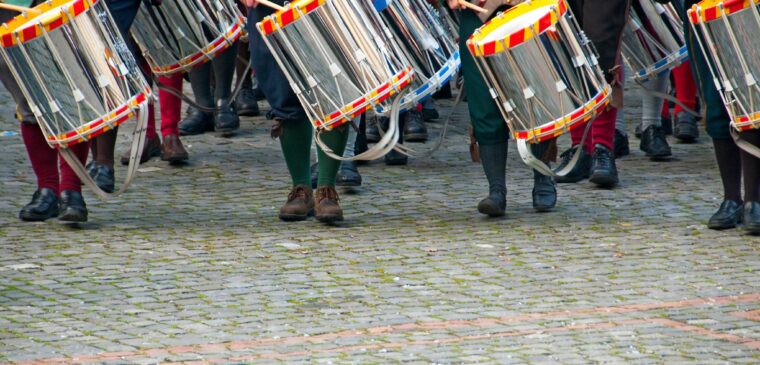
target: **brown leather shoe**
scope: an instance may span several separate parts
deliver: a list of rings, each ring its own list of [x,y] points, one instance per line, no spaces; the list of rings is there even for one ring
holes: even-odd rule
[[[279,218],[284,221],[301,221],[306,219],[309,215],[313,213],[314,207],[314,202],[312,190],[311,188],[305,185],[298,185],[293,188],[288,196],[287,203],[280,209]]]
[[[322,186],[317,189],[315,199],[315,207],[316,219],[324,223],[330,223],[343,220],[343,211],[339,204],[339,198],[334,186]]]
[[[144,163],[154,157],[158,157],[161,152],[161,139],[157,136],[149,140],[146,138],[143,149],[143,152],[140,160],[140,164]],[[121,165],[128,165],[129,163],[131,150],[127,150],[121,155],[120,159]]]
[[[163,142],[161,146],[161,160],[167,161],[171,164],[174,164],[186,161],[189,157],[188,152],[184,148],[178,135],[174,134],[169,134],[164,137]]]

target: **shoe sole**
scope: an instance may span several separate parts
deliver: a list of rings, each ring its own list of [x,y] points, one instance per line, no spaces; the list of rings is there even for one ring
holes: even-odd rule
[[[384,163],[388,166],[403,166],[408,164],[408,161],[387,161]]]
[[[595,184],[601,187],[608,188],[609,188],[613,187],[619,183],[619,180],[608,176],[602,175],[592,175],[589,179],[590,182]]]
[[[744,225],[743,229],[749,234],[754,235],[760,235],[760,225]]]
[[[224,138],[228,138],[236,135],[236,131],[237,132],[239,128],[234,128],[236,129],[228,129],[230,130],[224,129],[225,130],[217,129],[216,131],[217,135]]]
[[[651,155],[647,154],[646,156],[650,158],[650,160],[655,161],[667,161],[671,159],[672,158],[672,154],[662,155]]]
[[[308,219],[308,214],[306,215],[298,215],[280,214],[279,217],[280,220],[288,222],[304,221],[304,220]]]
[[[408,142],[425,142],[428,140],[428,136],[423,134],[404,134],[404,140]]]
[[[52,218],[54,218],[58,216],[58,211],[55,211],[48,215],[26,215],[26,216],[19,214],[19,218],[21,221],[30,222],[42,222]]]
[[[318,216],[314,217],[320,222],[325,223],[333,223],[341,221],[345,220],[343,219],[345,218],[341,215],[342,216]]]
[[[80,223],[87,222],[87,216],[83,217],[75,215],[62,215],[58,217],[58,220],[62,223]]]
[[[477,208],[479,213],[480,213],[489,217],[493,218],[500,217],[504,217],[507,213],[499,208],[500,207],[489,205],[482,205],[484,206],[479,205]]]
[[[561,183],[565,184],[570,183],[577,183],[584,180],[589,178],[589,176],[587,175],[583,176],[583,177],[575,179],[567,179],[559,177],[555,177],[555,182],[557,183]]]
[[[698,138],[691,135],[676,135],[675,138],[684,143],[694,143]]]
[[[171,165],[179,164],[183,164],[189,160],[189,157],[187,156],[171,158],[166,158],[162,156],[160,160],[168,162]]]

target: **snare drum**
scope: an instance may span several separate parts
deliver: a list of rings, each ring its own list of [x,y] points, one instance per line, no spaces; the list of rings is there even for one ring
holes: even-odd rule
[[[637,0],[632,5],[628,25],[624,30],[622,38],[622,53],[625,61],[634,72],[633,77],[639,82],[645,82],[675,68],[688,59],[688,53],[684,42],[683,25],[674,7],[669,4],[663,5],[651,0]]]
[[[85,184],[102,197],[117,195],[126,190],[136,173],[143,149],[148,118],[148,106],[152,93],[114,22],[103,0],[50,0],[0,26],[0,51],[16,79],[50,147],[59,148],[61,154]],[[86,141],[133,118],[137,120],[133,138],[127,177],[119,191],[113,195],[103,192],[91,178],[82,164],[68,147]]]
[[[404,89],[412,81],[414,72],[398,46],[381,36],[389,33],[370,1],[336,0],[297,0],[286,6],[285,10],[276,12],[257,24],[265,42],[286,76],[317,131],[330,130],[373,108],[389,108],[388,98]]]
[[[760,0],[705,0],[693,6],[688,12],[688,17],[696,33],[700,35],[700,46],[706,58],[716,85],[732,120],[731,124],[737,132],[760,128],[760,87],[758,83],[760,68]]]
[[[419,103],[437,91],[450,80],[459,69],[461,64],[456,38],[449,25],[444,23],[445,19],[439,14],[439,10],[430,5],[426,0],[374,0],[374,6],[380,13],[383,20],[416,72],[411,91],[401,103],[401,109],[405,110],[413,108]],[[378,108],[379,114],[385,112],[382,108]]]
[[[152,5],[143,0],[131,29],[131,33],[155,75],[168,75],[179,72],[185,72],[212,59],[218,54],[228,48],[243,35],[246,19],[239,11],[233,0],[164,0],[161,5]]]
[[[0,26],[0,44],[3,55],[19,84],[51,147],[64,147],[88,140],[119,125],[135,116],[135,110],[147,105],[151,92],[102,0],[50,0],[34,8],[39,14],[25,13]]]
[[[536,0],[518,5],[492,19],[477,30],[467,41],[467,45],[487,83],[518,145],[523,160],[542,173],[552,174],[551,170],[535,161],[527,145],[555,138],[591,120],[608,105],[611,88],[605,81],[590,41],[583,34],[575,21],[565,0]]]

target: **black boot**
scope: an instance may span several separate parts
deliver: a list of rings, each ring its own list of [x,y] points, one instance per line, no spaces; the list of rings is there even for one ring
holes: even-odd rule
[[[534,185],[532,195],[533,207],[538,212],[548,212],[556,206],[557,198],[557,193],[554,179],[550,176],[546,176],[534,170]],[[540,143],[531,145],[532,152],[535,157],[543,161],[548,165],[548,162],[545,155],[552,142],[550,141]]]
[[[640,149],[646,153],[646,156],[655,161],[659,161],[668,159],[673,154],[664,133],[660,127],[654,125],[650,125],[643,131],[640,143]]]
[[[696,117],[689,113],[681,112],[676,116],[675,137],[683,142],[689,143],[697,140],[699,135],[699,129],[697,125]]]
[[[423,119],[421,113],[415,110],[414,110],[407,113],[407,116],[405,128],[403,130],[405,140],[409,142],[423,142],[427,141],[428,137],[428,132]]]
[[[359,172],[355,161],[342,161],[341,164],[340,169],[337,175],[337,180],[336,185],[346,187],[356,187],[361,186],[362,182],[362,177]]]
[[[214,115],[214,125],[215,131],[219,133],[223,137],[227,137],[231,136],[239,129],[240,121],[239,117],[235,109],[234,103],[230,103],[230,101],[226,99],[220,99],[217,103],[218,109]]]
[[[492,145],[483,145],[479,144],[479,149],[481,161],[485,174],[489,184],[489,195],[478,203],[478,211],[483,214],[493,217],[505,216],[507,190],[506,185],[506,176],[507,142],[498,144]]]
[[[88,171],[91,177],[100,189],[107,193],[113,193],[115,189],[115,170],[107,165],[92,161],[92,168]]]
[[[203,112],[193,108],[190,114],[179,123],[178,127],[180,132],[180,136],[195,135],[201,134],[210,131],[214,131],[214,125],[213,114]]]
[[[630,153],[629,141],[627,133],[616,128],[614,138],[614,146],[615,158],[620,158],[629,155]]]
[[[56,192],[48,188],[43,188],[34,192],[31,202],[22,208],[22,209],[19,213],[19,218],[23,221],[44,221],[50,218],[58,216],[59,208],[59,199]]]
[[[591,165],[591,157],[585,147],[583,147],[581,154],[577,163],[573,169],[566,175],[556,177],[556,183],[576,183],[589,177]],[[566,167],[570,162],[576,151],[580,146],[576,145],[567,150],[560,155],[561,160],[558,169],[560,170]]]
[[[668,118],[661,118],[661,126],[662,130],[665,135],[673,135],[673,123],[671,118],[667,117]]]
[[[68,190],[61,192],[60,203],[60,213],[58,217],[59,220],[65,222],[86,222],[88,218],[88,212],[83,198],[80,192]]]
[[[260,115],[260,112],[256,97],[254,94],[254,90],[250,88],[242,88],[237,96],[235,101],[235,105],[237,112],[238,116],[247,116],[251,117]]]
[[[721,230],[735,228],[742,220],[743,211],[741,202],[730,200],[724,200],[720,206],[717,212],[712,215],[708,222],[708,228],[715,230]]]
[[[606,146],[597,143],[592,158],[591,173],[589,181],[603,188],[610,188],[618,184],[619,180],[614,157],[613,158],[612,153]]]
[[[744,228],[748,233],[756,235],[760,233],[760,202],[755,201],[745,202],[743,215]]]
[[[388,118],[384,117],[374,118],[368,120],[367,123],[365,135],[366,137],[366,142],[371,143],[375,143],[379,142],[381,138],[380,133],[378,129],[378,124],[381,123],[385,126],[382,130],[387,131],[388,122]]]

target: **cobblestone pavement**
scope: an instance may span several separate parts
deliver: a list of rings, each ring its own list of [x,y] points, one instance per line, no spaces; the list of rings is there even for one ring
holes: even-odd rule
[[[185,138],[193,161],[179,169],[155,160],[144,165],[136,183],[126,195],[106,203],[86,193],[91,222],[76,228],[54,222],[23,224],[15,217],[36,186],[19,136],[0,136],[0,363],[45,364],[68,363],[144,364],[157,362],[287,364],[504,364],[508,363],[587,364],[760,363],[760,238],[745,235],[741,230],[710,231],[704,223],[720,202],[720,185],[709,141],[703,135],[698,145],[673,144],[675,160],[661,164],[646,160],[632,137],[633,155],[619,161],[623,184],[615,190],[596,190],[587,182],[559,187],[560,201],[555,213],[535,214],[530,206],[531,174],[512,149],[510,158],[508,216],[504,219],[485,219],[474,208],[487,189],[480,166],[469,162],[464,132],[465,107],[460,106],[445,147],[431,159],[413,160],[408,167],[389,167],[377,162],[363,168],[365,186],[341,193],[348,221],[332,228],[312,221],[290,224],[278,221],[276,213],[288,193],[289,182],[277,141],[270,140],[264,118],[245,119],[240,135],[228,140],[209,135]],[[0,95],[0,131],[17,131],[7,94]],[[630,92],[627,119],[631,130],[636,116],[636,92]],[[423,151],[431,145],[413,145]],[[436,135],[441,126],[430,125]]]

